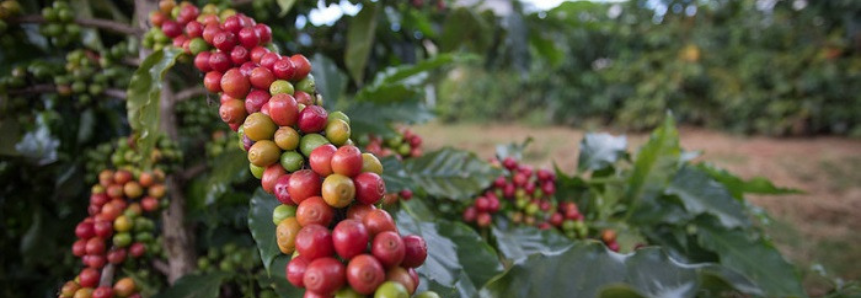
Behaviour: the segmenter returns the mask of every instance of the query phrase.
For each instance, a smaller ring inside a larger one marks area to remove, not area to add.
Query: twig
[[[105,95],[119,99],[126,100],[127,98],[127,94],[125,90],[115,89],[105,89],[103,92]]]
[[[109,287],[113,285],[113,279],[116,268],[114,264],[110,263],[103,268],[100,279],[99,286],[107,286]]]
[[[204,95],[207,93],[207,90],[202,87],[197,86],[199,87],[194,87],[182,90],[174,94],[174,100],[177,102],[183,101],[197,96]]]
[[[124,34],[129,35],[134,35],[138,36],[142,34],[142,31],[126,24],[104,19],[74,18],[74,23],[87,27],[97,28]],[[25,15],[27,16],[16,17],[8,19],[8,23],[12,24],[33,23],[47,23],[46,19],[39,15]]]
[[[123,63],[130,66],[139,67],[141,63],[141,60],[136,58],[124,58],[122,59],[122,63]]]
[[[169,270],[169,265],[163,261],[159,259],[154,259],[151,264],[154,269],[159,272],[166,276],[169,274],[170,268]]]
[[[56,86],[52,84],[38,84],[36,85],[32,85],[24,88],[8,90],[7,94],[11,96],[26,95],[31,95],[47,93],[57,93],[58,91]],[[114,89],[111,88],[103,90],[103,94],[110,97],[123,100],[127,99],[126,91],[119,89]]]
[[[179,173],[180,178],[184,181],[187,181],[199,175],[205,171],[206,171],[208,167],[206,163],[200,163],[191,167],[190,167]]]

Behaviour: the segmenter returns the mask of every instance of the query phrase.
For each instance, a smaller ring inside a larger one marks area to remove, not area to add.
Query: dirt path
[[[738,136],[696,128],[681,128],[682,146],[687,150],[698,150],[704,153],[700,160],[715,164],[745,178],[761,176],[771,179],[776,185],[804,190],[806,194],[774,197],[752,197],[752,202],[768,211],[776,221],[768,228],[778,245],[792,259],[804,266],[820,263],[830,270],[845,278],[857,279],[861,278],[861,226],[861,140],[830,137],[823,137],[788,139]],[[486,159],[494,155],[496,144],[522,141],[529,135],[535,140],[525,153],[526,162],[538,166],[550,166],[554,161],[567,172],[575,169],[579,142],[585,131],[564,127],[549,127],[535,128],[519,125],[487,125],[467,124],[445,125],[431,123],[413,128],[422,136],[427,150],[444,146],[450,146],[474,151]],[[648,138],[648,133],[628,134],[629,148],[636,151]],[[622,133],[612,132],[615,136]]]

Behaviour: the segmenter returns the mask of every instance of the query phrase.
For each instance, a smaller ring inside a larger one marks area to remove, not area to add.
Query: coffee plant
[[[0,156],[0,177],[9,184],[0,189],[3,235],[0,281],[4,297],[49,296],[69,298],[271,297],[806,297],[797,270],[778,253],[762,230],[768,216],[745,201],[744,195],[795,193],[762,181],[745,181],[711,165],[692,162],[695,154],[681,150],[673,117],[667,114],[648,142],[636,153],[628,152],[625,137],[589,133],[582,141],[577,172],[531,167],[522,161],[523,144],[500,146],[496,158],[486,161],[469,152],[450,148],[428,149],[408,126],[434,118],[424,99],[435,70],[473,59],[452,49],[484,43],[484,37],[463,41],[444,21],[484,18],[460,7],[450,11],[445,1],[340,1],[358,11],[330,25],[303,25],[317,4],[304,1],[16,1],[0,1],[0,60],[2,112]],[[851,297],[855,288],[840,283],[830,297]],[[441,44],[443,55],[430,45]]]

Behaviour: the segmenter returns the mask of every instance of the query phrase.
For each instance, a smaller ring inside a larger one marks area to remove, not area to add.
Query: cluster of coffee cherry
[[[422,142],[422,138],[407,128],[399,128],[394,136],[385,138],[371,134],[366,136],[361,136],[359,143],[364,147],[366,151],[382,157],[394,155],[400,159],[407,158],[414,158],[422,155],[422,151],[421,146]]]
[[[149,254],[158,254],[161,250],[161,245],[154,235],[155,225],[154,221],[146,216],[155,213],[166,200],[165,195],[164,176],[162,172],[142,172],[136,176],[131,172],[124,170],[104,170],[98,175],[99,183],[92,187],[88,212],[90,216],[86,218],[75,227],[75,233],[78,239],[72,246],[73,255],[82,259],[85,267],[74,280],[66,283],[61,290],[59,296],[63,298],[84,297],[102,298],[121,297],[139,297],[132,279],[120,279],[112,286],[101,281],[102,270],[109,266],[124,264],[135,265],[137,260]]]
[[[164,135],[158,135],[155,148],[154,147],[146,159],[136,148],[137,135],[126,137],[120,137],[111,142],[107,142],[99,145],[95,148],[85,152],[86,161],[85,166],[87,173],[85,177],[86,182],[91,183],[98,180],[98,174],[107,169],[113,168],[130,172],[134,175],[141,175],[141,170],[136,166],[145,162],[152,164],[152,171],[160,173],[162,176],[166,173],[170,173],[178,169],[182,164],[183,155],[177,144]]]
[[[506,170],[505,174],[498,177],[490,188],[482,195],[475,198],[470,206],[463,210],[463,219],[467,222],[474,222],[480,227],[488,227],[492,222],[491,215],[502,211],[506,211],[510,219],[515,223],[546,228],[550,227],[547,221],[555,209],[553,198],[555,191],[555,174],[551,171],[545,169],[535,170],[529,166],[519,164],[514,158],[509,157],[504,159],[501,165]],[[494,159],[492,163],[499,165],[498,161]],[[500,199],[505,199],[505,203]]]
[[[172,0],[163,0],[151,18],[153,25],[189,54],[195,55],[194,65],[205,74],[204,85],[210,92],[221,93],[219,113],[223,121],[239,134],[241,148],[247,151],[252,174],[261,180],[264,191],[273,194],[282,204],[273,211],[278,246],[284,254],[294,254],[286,269],[291,284],[306,289],[305,297],[330,297],[338,293],[397,295],[408,296],[418,287],[418,277],[413,268],[420,266],[427,256],[427,245],[420,236],[399,236],[393,220],[387,212],[375,207],[385,194],[382,163],[372,154],[362,152],[351,141],[350,119],[341,112],[328,113],[321,105],[323,99],[316,91],[310,63],[303,55],[283,56],[264,47],[271,41],[271,29],[242,14],[230,13],[203,13],[194,5],[184,2],[177,6]],[[164,11],[176,12],[168,15]]]

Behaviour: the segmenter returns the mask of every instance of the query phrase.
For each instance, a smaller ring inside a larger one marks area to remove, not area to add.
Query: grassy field
[[[687,150],[698,150],[704,153],[699,159],[718,165],[746,178],[761,176],[769,178],[780,186],[802,189],[806,194],[784,196],[752,197],[753,203],[764,208],[776,219],[768,228],[778,247],[804,270],[820,263],[830,273],[846,279],[861,279],[861,208],[861,140],[830,137],[796,138],[785,139],[765,137],[747,137],[694,128],[682,128],[680,132],[682,145]],[[550,167],[554,162],[567,171],[575,170],[579,143],[585,131],[564,127],[531,127],[517,124],[507,125],[451,124],[430,123],[412,128],[423,137],[426,152],[445,145],[474,151],[484,158],[493,157],[496,144],[521,142],[528,137],[535,139],[524,154],[525,161],[531,165]],[[629,147],[634,151],[647,140],[648,135],[644,133],[628,134]],[[815,283],[813,278],[807,277],[808,282]],[[622,133],[610,131],[615,135]]]

